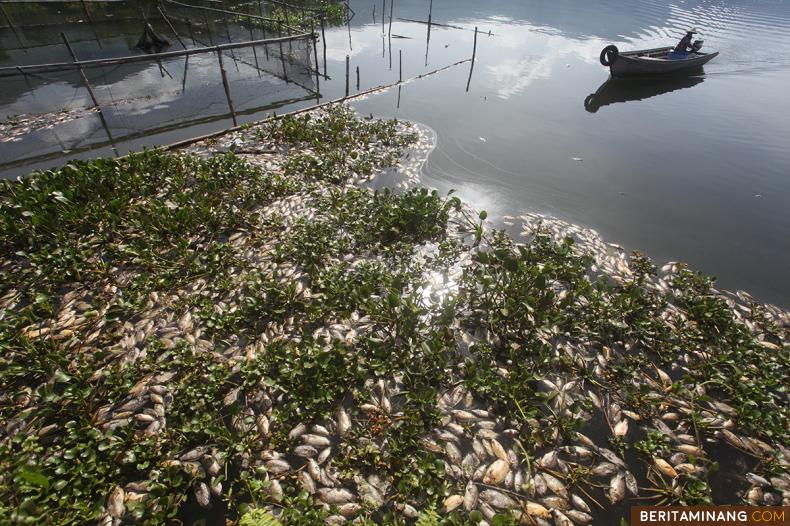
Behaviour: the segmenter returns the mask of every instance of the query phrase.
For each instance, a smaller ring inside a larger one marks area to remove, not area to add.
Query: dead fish
[[[754,485],[758,485],[764,487],[770,487],[771,483],[763,477],[753,473],[748,472],[745,477],[747,481]]]
[[[338,509],[339,513],[346,518],[351,518],[357,515],[362,508],[362,506],[356,503],[351,502],[341,505]]]
[[[625,476],[622,472],[611,478],[608,496],[612,504],[615,504],[619,502],[624,498],[625,494]]]
[[[628,492],[633,496],[638,496],[638,484],[636,479],[634,475],[629,471],[625,471],[625,485]]]
[[[588,512],[573,509],[571,510],[567,510],[565,513],[567,516],[573,523],[581,525],[586,525],[591,523],[593,518]]]
[[[696,457],[705,457],[705,452],[701,448],[687,444],[680,444],[677,446],[677,450],[687,454],[688,455]]]
[[[552,450],[543,455],[543,456],[535,462],[537,466],[542,469],[553,469],[557,463],[558,453],[556,450]]]
[[[659,457],[654,457],[654,465],[657,470],[658,471],[663,474],[674,479],[678,475],[675,469],[666,461]]]
[[[355,500],[354,495],[346,489],[342,488],[323,488],[318,490],[318,498],[324,503],[332,505],[341,505]]]
[[[471,481],[469,481],[466,486],[465,490],[463,503],[466,511],[470,512],[476,507],[479,493],[476,485]]]
[[[498,484],[504,480],[509,470],[509,465],[507,461],[499,459],[490,465],[487,469],[483,478],[483,483],[493,485]]]
[[[548,509],[542,505],[535,502],[527,501],[526,506],[526,510],[527,514],[534,517],[538,517],[544,519],[548,519],[551,515]]]
[[[540,502],[549,507],[554,509],[565,510],[568,508],[568,504],[567,500],[555,495],[550,495],[540,499]]]
[[[109,495],[108,500],[108,512],[113,517],[119,519],[125,514],[125,506],[124,502],[125,498],[125,490],[119,486],[116,486]]]
[[[207,485],[203,482],[198,482],[194,488],[194,494],[197,501],[200,506],[207,509],[210,505],[211,496],[210,491]]]
[[[543,479],[543,474],[539,473],[533,477],[532,481],[535,495],[540,496],[545,495],[548,491],[548,487],[544,478]]]
[[[304,458],[310,458],[314,457],[318,454],[318,450],[314,447],[309,445],[301,445],[294,448],[293,453],[296,456]]]
[[[503,509],[512,509],[518,506],[517,502],[513,499],[501,492],[489,489],[480,493],[479,498],[485,502],[496,508]]]
[[[608,449],[604,448],[598,448],[598,453],[602,456],[608,461],[623,469],[627,469],[627,467],[623,461],[623,460],[618,457],[615,453]]]
[[[373,508],[380,508],[384,503],[384,498],[377,488],[360,477],[355,477],[354,479],[357,485],[357,490],[362,502]]]
[[[321,471],[319,466],[317,462],[313,459],[309,459],[307,465],[307,469],[310,476],[313,480],[317,482],[321,480]]]
[[[443,505],[445,513],[450,513],[464,503],[464,497],[460,495],[451,495],[445,499]]]
[[[286,472],[291,470],[291,467],[287,461],[280,459],[271,459],[265,463],[265,467],[268,472],[274,475],[278,475]]]
[[[462,454],[459,448],[452,442],[447,442],[445,445],[445,451],[448,458],[453,464],[460,464],[462,459]]]
[[[613,429],[614,434],[619,437],[623,437],[627,434],[628,430],[628,419],[623,419],[616,424]]]
[[[330,445],[331,441],[325,436],[313,434],[305,434],[301,436],[302,441],[307,445],[317,447],[325,447]]]
[[[288,434],[288,439],[295,439],[307,432],[307,427],[304,423],[300,423],[290,430]]]
[[[319,455],[318,456],[317,460],[318,464],[322,464],[323,463],[328,459],[332,452],[332,448],[330,447],[326,447],[328,448],[323,449]]]
[[[282,500],[284,494],[283,489],[280,483],[277,479],[270,479],[269,484],[268,491],[269,495],[273,500],[278,501]]]
[[[492,437],[491,441],[491,450],[494,452],[494,456],[507,462],[510,462],[510,459],[508,457],[507,452],[504,447],[500,444],[498,440]]]
[[[311,494],[315,493],[316,489],[315,482],[313,478],[305,471],[301,471],[297,478],[299,483],[302,487],[307,493]]]
[[[573,522],[563,513],[557,509],[554,509],[553,512],[555,520],[555,526],[574,526]]]
[[[591,511],[588,505],[581,497],[576,494],[570,494],[570,500],[573,507],[584,512],[588,514],[592,512]]]
[[[567,500],[568,496],[568,493],[566,488],[562,481],[552,475],[548,473],[543,473],[542,476],[548,488],[554,493],[562,498]]]
[[[461,468],[464,474],[467,478],[471,478],[474,473],[479,466],[479,462],[475,454],[469,453],[463,459],[461,463]]]

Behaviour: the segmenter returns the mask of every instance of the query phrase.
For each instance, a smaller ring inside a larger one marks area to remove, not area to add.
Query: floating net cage
[[[134,24],[138,31],[125,30],[114,36],[98,35],[103,46],[99,48],[93,31],[86,24],[54,23],[49,26],[54,31],[63,29],[78,60],[84,65],[81,70],[69,64],[73,58],[63,41],[39,44],[40,52],[28,49],[29,56],[20,64],[0,64],[0,77],[5,93],[0,98],[0,169],[22,164],[31,159],[52,158],[98,147],[130,143],[123,151],[147,145],[144,139],[155,136],[157,144],[218,130],[218,120],[227,128],[234,113],[239,122],[248,114],[256,114],[298,101],[315,98],[318,92],[315,41],[309,26],[289,26],[281,20],[258,14],[255,18],[225,12],[220,2],[210,3],[215,10],[166,2],[155,7],[156,15],[146,19],[157,33],[171,42],[162,54],[147,54],[135,48],[143,29],[141,18],[123,24]],[[85,81],[89,84],[100,110],[95,105]],[[110,11],[115,6],[126,2],[111,2],[107,7]],[[5,30],[1,30],[4,43],[9,40]]]

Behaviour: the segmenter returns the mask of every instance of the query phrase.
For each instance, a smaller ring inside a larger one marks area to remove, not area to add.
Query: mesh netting
[[[23,75],[2,77],[6,103],[0,105],[0,170],[29,158],[86,150],[100,144],[122,143],[184,129],[195,130],[176,138],[206,133],[228,125],[231,114],[216,50],[212,49],[190,55],[83,68],[102,110],[97,112],[78,70],[35,70]],[[311,36],[288,41],[221,50],[232,106],[241,122],[247,114],[255,114],[312,96],[316,90],[314,55]],[[167,18],[149,19],[155,31],[172,41],[167,51],[182,51],[182,44],[189,49],[288,36],[289,29],[267,20],[248,20],[221,13],[190,8],[174,9],[170,6],[166,12]],[[62,23],[77,56],[82,60],[142,54],[135,48],[143,22],[137,17],[122,34],[101,39],[103,46],[99,48],[91,30],[85,24],[73,25]],[[14,55],[14,64],[70,62],[71,57],[62,41],[56,44],[44,43]],[[291,28],[295,36],[299,30]]]

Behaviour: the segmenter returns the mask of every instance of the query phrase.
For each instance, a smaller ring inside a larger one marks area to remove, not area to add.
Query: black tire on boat
[[[619,56],[619,52],[618,48],[614,45],[609,45],[602,49],[599,59],[602,65],[608,67],[612,65],[617,60]]]

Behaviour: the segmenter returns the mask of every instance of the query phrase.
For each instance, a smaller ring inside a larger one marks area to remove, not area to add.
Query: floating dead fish
[[[477,487],[471,480],[467,484],[465,489],[463,501],[464,507],[467,512],[470,512],[476,507],[479,493]]]
[[[503,509],[512,509],[517,507],[518,503],[510,497],[499,491],[487,489],[483,491],[479,494],[479,498],[485,502],[496,508]]]
[[[464,497],[460,495],[451,495],[444,500],[443,507],[445,513],[450,513],[464,503]]]
[[[490,465],[487,469],[483,478],[483,483],[492,485],[496,485],[503,481],[509,471],[509,465],[507,461],[499,459]]]
[[[342,488],[321,488],[317,493],[319,499],[327,504],[334,505],[341,505],[355,500],[354,495],[346,489]]]
[[[611,479],[608,494],[609,499],[612,504],[615,504],[619,502],[624,498],[625,494],[625,476],[623,473],[619,473]]]

